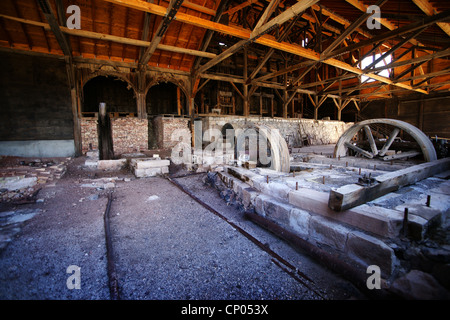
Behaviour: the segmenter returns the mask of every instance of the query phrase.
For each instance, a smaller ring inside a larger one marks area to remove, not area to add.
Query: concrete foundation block
[[[361,232],[353,231],[348,234],[346,246],[346,250],[349,256],[366,270],[367,266],[372,265],[376,265],[380,267],[381,274],[383,278],[388,278],[391,276],[396,264],[396,258],[393,249],[391,248],[382,241],[376,238]]]

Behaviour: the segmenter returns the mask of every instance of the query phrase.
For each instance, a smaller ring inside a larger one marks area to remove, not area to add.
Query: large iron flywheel
[[[421,157],[426,161],[433,161],[437,159],[436,152],[431,140],[418,128],[406,122],[393,119],[371,119],[356,123],[345,132],[339,139],[335,147],[334,154],[335,157],[342,157],[352,155],[363,157],[371,159],[378,158],[386,161],[391,160],[415,158]]]

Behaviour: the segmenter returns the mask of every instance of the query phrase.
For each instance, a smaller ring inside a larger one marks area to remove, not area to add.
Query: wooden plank
[[[439,173],[450,169],[450,158],[445,158],[413,166],[408,168],[387,173],[376,177],[373,185],[365,187],[357,184],[350,184],[330,191],[328,206],[335,211],[341,211],[346,210],[373,200],[386,194],[397,190],[404,186],[410,185]]]

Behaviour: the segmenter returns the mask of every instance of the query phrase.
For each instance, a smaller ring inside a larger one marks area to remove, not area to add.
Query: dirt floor
[[[65,175],[54,183],[42,187],[36,196],[36,202],[22,204],[0,203],[0,219],[14,219],[8,224],[10,239],[0,251],[0,299],[110,299],[108,281],[104,221],[108,193],[112,193],[112,202],[110,211],[112,239],[120,299],[219,300],[242,299],[316,300],[327,299],[365,299],[364,295],[349,282],[321,266],[305,254],[244,218],[237,208],[227,205],[219,196],[216,190],[203,183],[204,173],[173,179],[215,209],[221,216],[215,214],[201,205],[164,177],[136,179],[128,170],[110,172],[88,169],[83,166],[85,157],[70,160]],[[68,289],[68,283],[72,274],[68,266],[80,266],[80,289]],[[249,235],[263,245],[259,246],[250,240]]]

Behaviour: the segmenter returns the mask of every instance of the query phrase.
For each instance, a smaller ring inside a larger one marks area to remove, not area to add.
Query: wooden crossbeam
[[[372,13],[368,13],[366,12],[363,14],[342,32],[342,34],[325,49],[321,54],[322,57],[325,57],[344,41],[347,37],[363,24]],[[386,0],[379,0],[376,5],[380,7],[388,1]]]
[[[435,14],[439,13],[437,9],[427,0],[412,0],[426,15],[431,16],[435,15]],[[450,24],[446,23],[438,22],[437,24],[446,34],[450,36]]]
[[[272,0],[262,17],[258,22],[256,27],[251,33],[248,39],[241,40],[235,44],[218,56],[199,68],[197,73],[200,74],[229,57],[238,51],[243,47],[251,42],[255,41],[258,38],[270,30],[282,24],[293,17],[299,14],[319,0],[306,0],[298,3],[289,8],[279,15],[268,22],[264,23],[269,16],[269,13],[274,9],[274,5],[276,5],[279,0]]]
[[[65,56],[72,57],[72,51],[70,45],[70,43],[62,31],[55,16],[51,7],[48,0],[38,0],[38,3],[48,23],[51,30],[55,36]]]
[[[147,64],[155,50],[156,50],[169,26],[174,19],[177,12],[184,0],[171,0],[168,7],[167,12],[163,19],[160,23],[157,29],[154,37],[145,52],[140,58],[139,65],[141,67]]]
[[[110,41],[112,42],[130,45],[146,48],[149,47],[150,43],[149,41],[138,40],[134,39],[116,36],[95,32],[81,30],[75,29],[70,29],[66,27],[60,27],[61,31],[66,34],[75,36],[79,37],[83,37],[92,39]],[[157,49],[171,52],[187,54],[211,59],[217,56],[215,54],[196,50],[161,44],[157,44]],[[16,21],[21,23],[28,24],[41,27],[47,30],[51,30],[50,25],[46,23],[25,19],[18,18],[4,15],[0,14],[0,17],[6,19]]]
[[[450,169],[450,157],[438,160],[428,162],[392,172],[386,173],[375,178],[375,182],[371,185],[366,187],[356,184],[351,184],[340,187],[334,190],[330,191],[328,207],[336,211],[343,211],[373,200],[386,194],[397,190],[404,186],[412,184],[427,178],[433,175]]]

